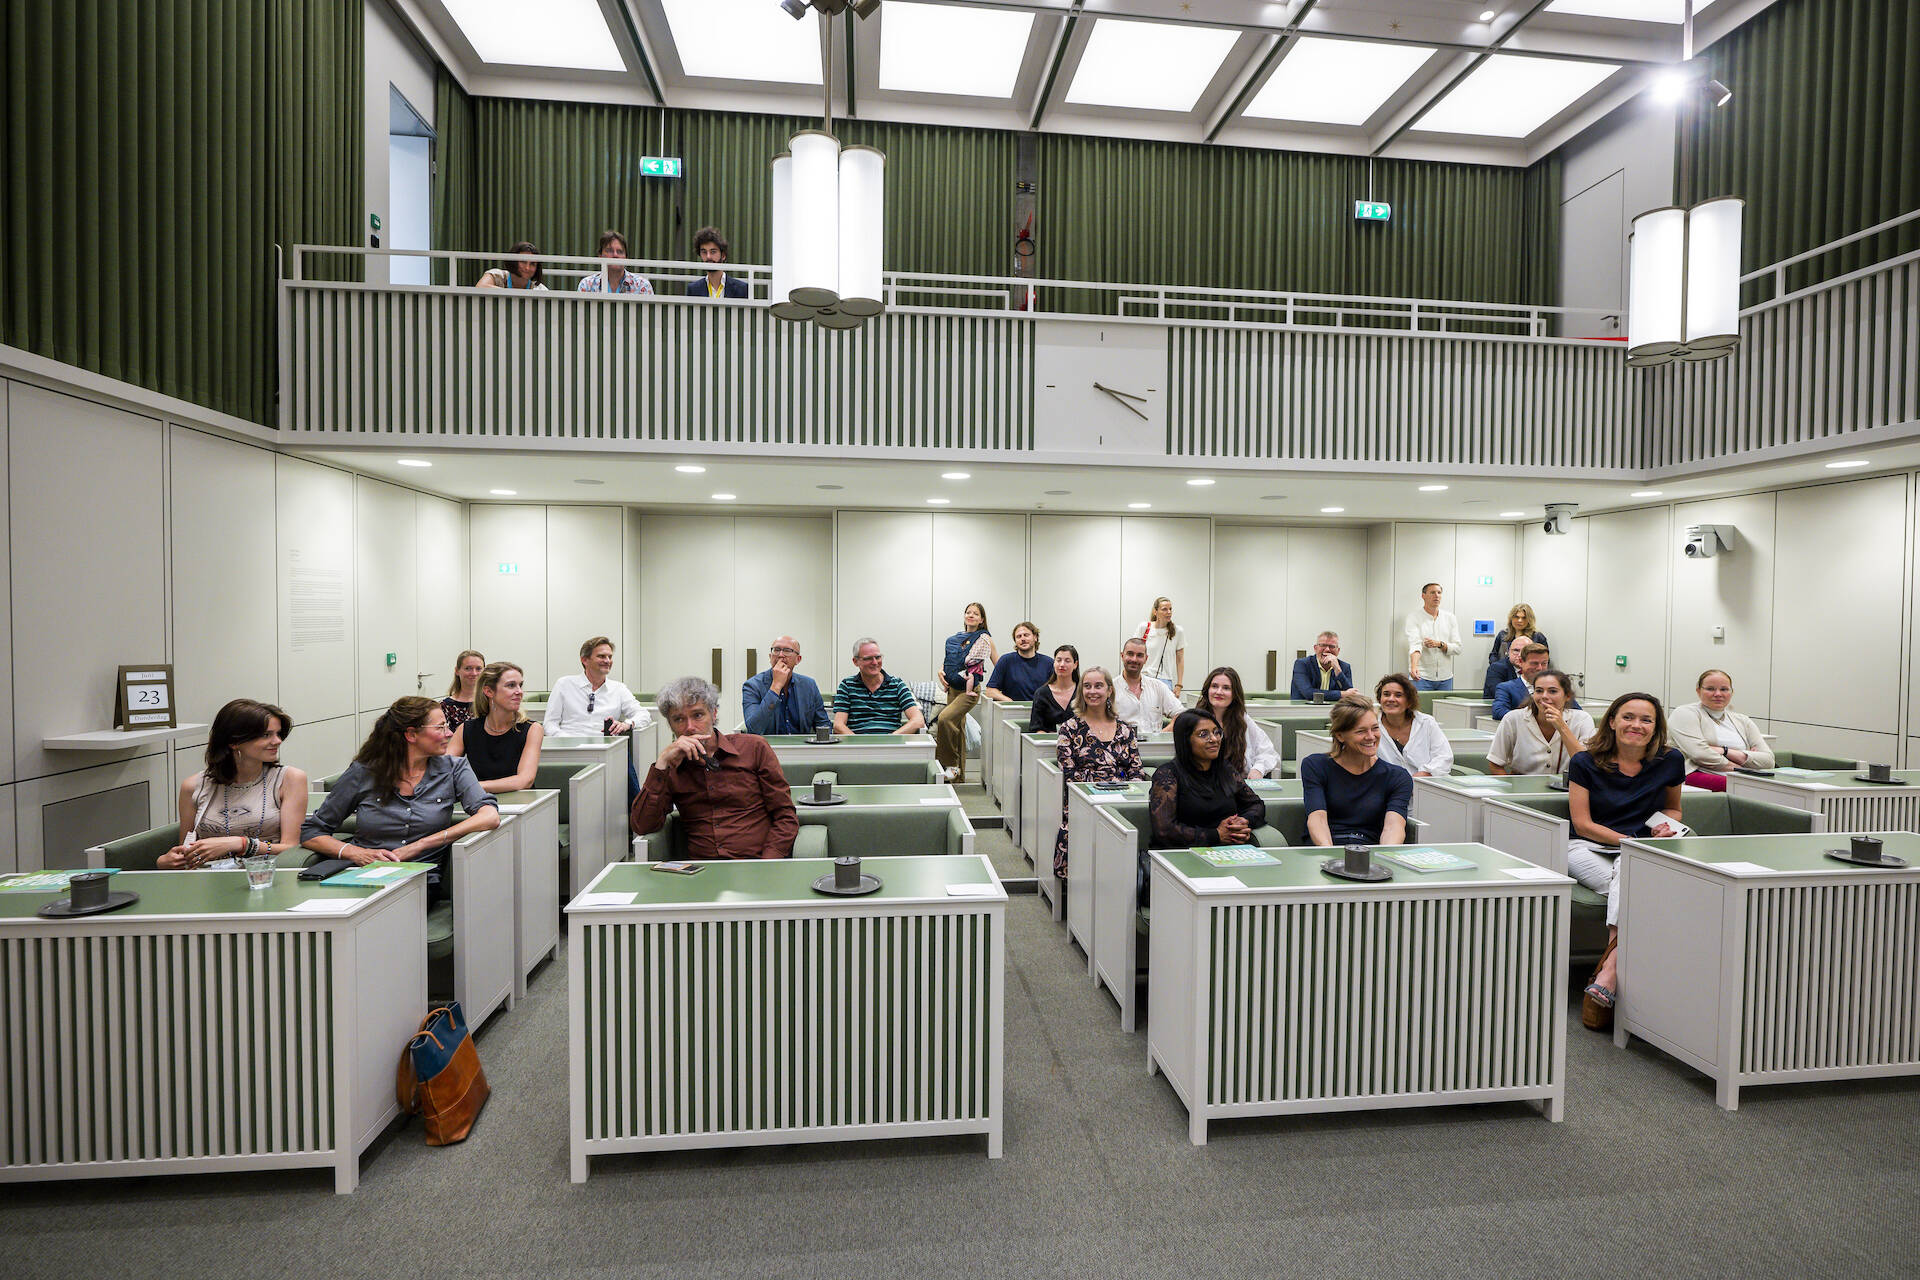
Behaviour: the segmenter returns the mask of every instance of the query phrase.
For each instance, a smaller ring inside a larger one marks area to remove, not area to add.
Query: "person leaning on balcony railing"
[[[547,291],[542,264],[520,255],[536,255],[540,252],[532,242],[521,241],[513,245],[510,252],[513,256],[505,260],[501,266],[487,270],[476,283],[476,287]]]
[[[720,266],[727,261],[729,250],[728,242],[717,228],[705,225],[695,233],[693,244],[695,256],[701,262],[713,265],[702,277],[688,283],[686,290],[688,296],[714,298],[745,299],[750,296],[746,280],[727,274]]]
[[[623,235],[615,230],[607,230],[600,235],[597,254],[607,264],[603,270],[587,275],[580,280],[578,290],[582,292],[653,295],[654,290],[647,280],[617,264],[617,260],[628,257],[627,244]]]

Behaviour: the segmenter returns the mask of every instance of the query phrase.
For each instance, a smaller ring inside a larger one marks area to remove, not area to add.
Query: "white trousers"
[[[1607,899],[1606,921],[1609,926],[1617,926],[1618,902],[1615,871],[1619,852],[1617,848],[1602,846],[1580,838],[1575,838],[1569,841],[1567,852],[1568,873],[1580,884],[1598,893],[1604,894]]]

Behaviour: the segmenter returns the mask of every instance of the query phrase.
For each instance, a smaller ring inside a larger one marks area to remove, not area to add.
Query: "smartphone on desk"
[[[1123,781],[1103,781],[1092,784],[1095,790],[1104,791],[1127,791],[1131,784]]]
[[[685,875],[694,875],[703,869],[703,864],[687,861],[668,861],[653,864],[653,871]]]

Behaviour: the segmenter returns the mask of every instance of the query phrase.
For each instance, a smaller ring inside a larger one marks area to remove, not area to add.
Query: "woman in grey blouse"
[[[352,763],[300,829],[304,847],[325,856],[344,858],[358,865],[381,861],[430,862],[444,868],[447,847],[465,836],[499,826],[498,800],[482,788],[466,759],[445,755],[453,736],[439,702],[411,695],[397,700],[382,714]],[[350,817],[356,821],[350,844],[332,835]],[[443,878],[437,873],[429,881],[430,897],[445,897]],[[452,817],[456,801],[468,816],[457,824]]]

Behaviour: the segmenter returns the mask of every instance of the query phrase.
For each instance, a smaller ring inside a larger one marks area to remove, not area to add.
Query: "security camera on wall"
[[[1546,514],[1543,526],[1544,532],[1549,535],[1566,535],[1571,533],[1571,521],[1577,511],[1577,503],[1545,503]]]
[[[1686,531],[1684,554],[1690,558],[1708,558],[1731,551],[1734,528],[1728,525],[1705,524],[1689,526]]]

